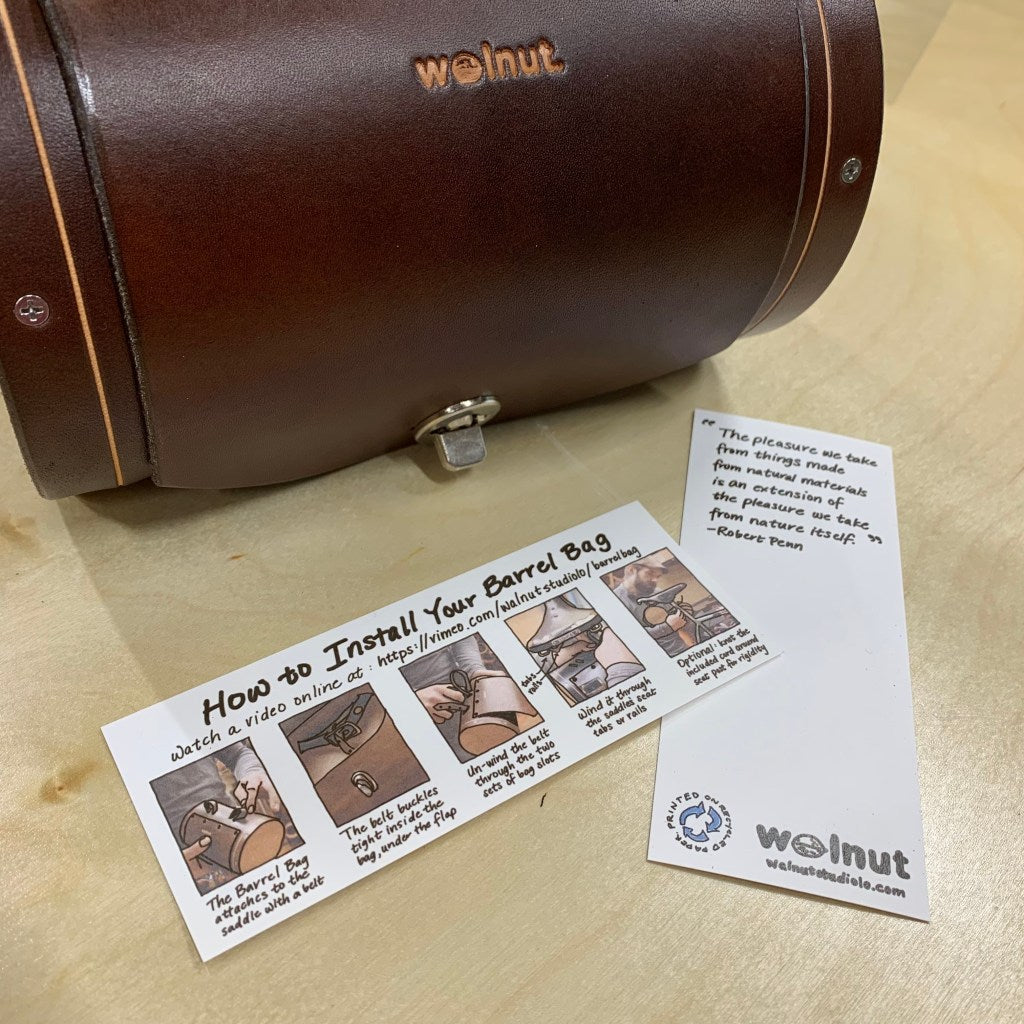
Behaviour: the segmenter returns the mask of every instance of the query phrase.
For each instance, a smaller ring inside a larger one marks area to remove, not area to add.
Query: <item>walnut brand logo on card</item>
[[[890,875],[895,865],[895,874],[903,880],[912,877],[906,869],[911,860],[901,849],[876,851],[872,848],[842,840],[838,833],[831,833],[827,847],[819,836],[809,833],[792,834],[791,830],[781,830],[775,826],[767,827],[759,823],[755,826],[758,840],[763,849],[783,853],[787,848],[804,858],[815,860],[828,853],[831,864],[857,868],[862,871],[868,869],[877,875]],[[813,872],[809,869],[805,870],[789,862],[782,862],[782,868],[808,874]],[[778,862],[769,860],[768,867],[778,867]]]
[[[428,55],[414,58],[414,68],[418,80],[426,91],[444,90],[453,84],[463,87],[471,87],[492,82],[564,74],[567,64],[556,52],[556,45],[543,37],[530,45],[494,46],[486,40],[480,43],[479,52],[463,50],[451,55]]]

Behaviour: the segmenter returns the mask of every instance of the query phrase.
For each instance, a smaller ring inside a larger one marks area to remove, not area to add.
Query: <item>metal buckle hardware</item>
[[[415,428],[414,437],[418,443],[433,443],[442,466],[449,471],[460,471],[482,462],[486,456],[486,448],[481,427],[500,412],[500,402],[492,395],[483,395],[443,408],[424,420]]]

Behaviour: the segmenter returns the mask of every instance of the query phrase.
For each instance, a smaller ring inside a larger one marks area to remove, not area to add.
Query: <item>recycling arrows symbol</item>
[[[699,804],[690,806],[680,813],[679,820],[683,834],[689,840],[699,843],[709,842],[711,834],[719,831],[722,823],[722,818],[713,804],[707,808],[702,800]],[[702,824],[702,831],[697,832],[687,823],[692,820],[694,825]]]

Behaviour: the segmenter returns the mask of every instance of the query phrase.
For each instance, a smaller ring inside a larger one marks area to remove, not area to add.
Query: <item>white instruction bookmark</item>
[[[641,506],[633,503],[108,725],[102,730],[201,957],[208,959],[411,852],[551,775],[777,654],[734,600],[695,567]],[[721,666],[711,671],[704,664],[713,646]]]
[[[787,654],[746,681],[663,720],[649,852],[652,860],[724,874],[927,920],[929,915],[891,450],[881,445],[786,425],[697,409],[694,418],[681,544],[710,565],[729,588],[740,588]]]

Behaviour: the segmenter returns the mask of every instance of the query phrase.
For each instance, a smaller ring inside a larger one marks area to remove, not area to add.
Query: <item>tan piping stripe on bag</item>
[[[747,330],[752,330],[769,317],[789,291],[804,263],[819,221],[828,177],[833,129],[833,86],[830,38],[822,0],[816,0],[823,37],[825,50],[826,85],[827,105],[826,142],[822,175],[816,206],[810,229],[800,256],[784,288],[766,312],[752,325]]]
[[[124,481],[103,383],[76,267],[69,240],[59,199],[33,99],[5,0],[0,0],[0,15],[7,43],[23,97],[39,160],[46,184],[71,283],[103,419],[117,486],[123,485]]]

